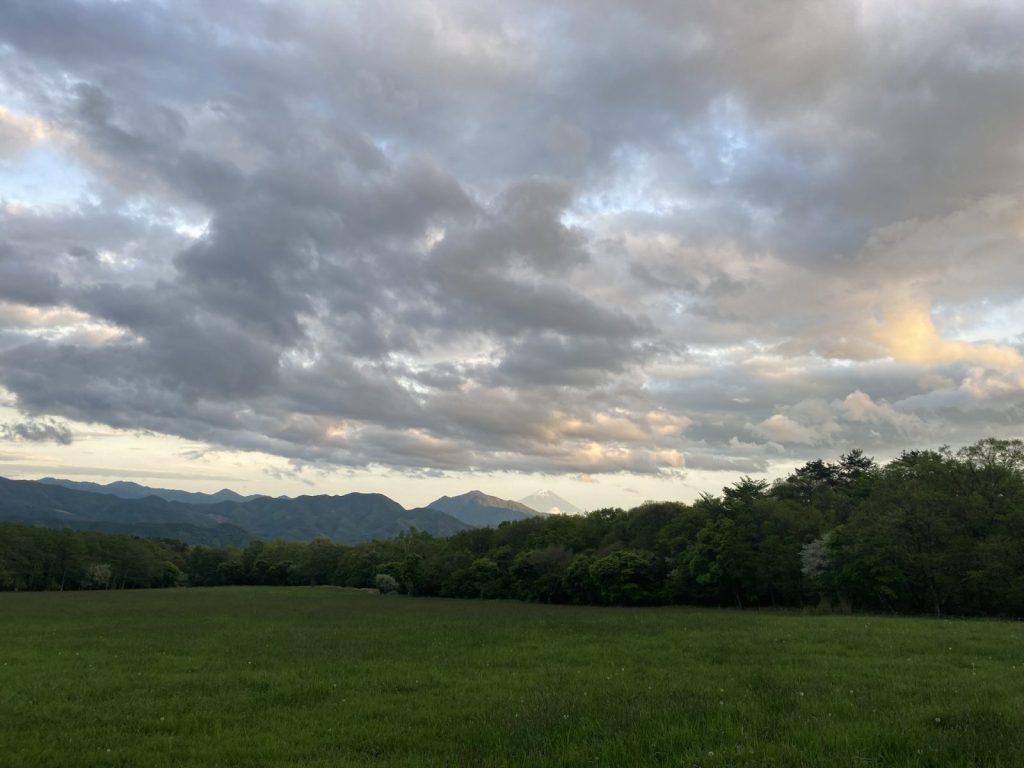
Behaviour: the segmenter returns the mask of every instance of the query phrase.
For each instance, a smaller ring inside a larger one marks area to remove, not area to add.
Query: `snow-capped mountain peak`
[[[552,491],[544,489],[536,492],[520,500],[521,503],[539,512],[547,514],[569,514],[574,515],[583,514],[583,510]]]

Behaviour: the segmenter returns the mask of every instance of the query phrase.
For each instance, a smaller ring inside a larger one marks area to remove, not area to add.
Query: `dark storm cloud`
[[[1014,3],[787,3],[758,6],[719,2],[421,3],[137,3],[0,0],[0,162],[25,174],[32,148],[42,147],[88,183],[79,199],[53,206],[0,198],[0,382],[24,412],[137,428],[329,465],[562,472],[750,471],[859,444],[877,449],[1011,432],[1024,401],[1024,363],[1011,319],[1022,298],[1024,63],[1024,12]]]
[[[513,385],[543,384],[591,387],[633,366],[645,357],[644,351],[605,337],[576,338],[546,333],[528,335],[517,343],[511,345],[495,372],[497,380]]]
[[[56,303],[60,294],[60,279],[52,273],[29,264],[11,259],[6,259],[0,251],[0,299],[30,305],[48,305]]]

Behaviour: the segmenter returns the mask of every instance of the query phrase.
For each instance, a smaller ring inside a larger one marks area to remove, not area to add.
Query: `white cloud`
[[[45,122],[37,117],[15,112],[0,104],[0,159],[11,158],[46,140],[50,132]]]
[[[905,433],[920,427],[922,422],[915,414],[901,413],[884,401],[876,402],[864,392],[857,390],[846,397],[841,404],[841,411],[844,418],[853,422],[892,426]]]
[[[808,445],[816,445],[822,437],[808,426],[799,423],[784,414],[775,414],[761,422],[750,427],[753,432],[759,436],[769,440],[784,444],[794,443]]]

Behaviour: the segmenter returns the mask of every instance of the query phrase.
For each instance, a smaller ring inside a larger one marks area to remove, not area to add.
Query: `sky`
[[[742,475],[774,478],[813,458],[833,459],[855,447],[885,461],[903,450],[1022,435],[1024,402],[1024,5],[1014,0],[779,0],[612,0],[424,2],[0,0],[0,475],[22,478],[127,479],[165,487],[284,494],[380,491],[409,506],[476,488],[512,499],[549,487],[581,507],[625,506],[718,491]]]

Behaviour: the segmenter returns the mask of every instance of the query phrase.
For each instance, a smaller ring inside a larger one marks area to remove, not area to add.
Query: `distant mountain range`
[[[253,538],[308,541],[320,537],[347,544],[394,537],[411,527],[437,536],[449,536],[472,527],[493,527],[505,522],[555,513],[579,513],[578,509],[550,491],[527,496],[537,507],[473,491],[455,497],[443,496],[424,508],[406,509],[383,494],[350,493],[342,496],[317,495],[295,497],[244,496],[227,489],[211,494],[148,487],[132,482],[116,482],[105,485],[47,477],[38,481],[0,480],[0,519],[42,525],[174,539],[211,546],[240,545]]]
[[[427,506],[430,508],[444,512],[472,527],[492,527],[506,521],[520,520],[538,516],[542,513],[521,503],[488,495],[478,491],[472,491],[455,497],[443,496]]]
[[[63,527],[146,536],[164,536],[194,543],[215,546],[241,544],[251,535],[241,527],[211,518],[204,505],[186,505],[151,496],[141,499],[125,499],[112,494],[87,492],[36,481],[18,481],[0,478],[0,519],[18,521],[50,527]]]
[[[579,515],[585,513],[582,509],[549,490],[541,490],[519,500],[521,504],[544,514],[560,514]]]
[[[219,546],[242,543],[253,538],[304,540],[325,537],[339,543],[358,543],[378,538],[391,538],[412,527],[438,536],[448,536],[471,527],[444,512],[426,508],[408,510],[384,495],[352,493],[342,496],[302,496],[295,499],[258,497],[249,500],[194,503],[170,501],[153,494],[138,498],[125,498],[112,494],[79,490],[51,482],[19,481],[0,478],[0,520],[11,520],[52,527],[63,527],[179,539],[190,543]]]
[[[127,499],[144,498],[148,496],[156,496],[165,500],[195,504],[213,504],[225,501],[242,502],[260,497],[257,495],[243,496],[229,489],[223,489],[213,494],[149,487],[127,481],[118,481],[104,485],[96,483],[46,477],[37,482],[83,491],[110,494]]]

